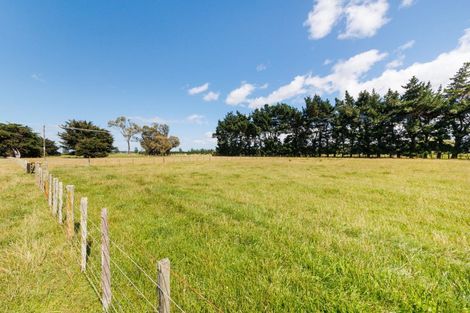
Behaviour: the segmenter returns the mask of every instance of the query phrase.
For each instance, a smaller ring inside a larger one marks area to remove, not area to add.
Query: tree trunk
[[[129,156],[130,152],[130,141],[127,141],[127,147],[128,145],[127,153]]]

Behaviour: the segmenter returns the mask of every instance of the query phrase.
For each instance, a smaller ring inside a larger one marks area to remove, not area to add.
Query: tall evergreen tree
[[[451,81],[445,92],[445,96],[448,102],[447,114],[446,118],[451,129],[454,142],[452,150],[452,158],[457,158],[459,153],[469,151],[470,141],[470,62],[467,62],[461,67]]]

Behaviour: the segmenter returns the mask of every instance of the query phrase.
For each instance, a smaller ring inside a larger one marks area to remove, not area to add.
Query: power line
[[[92,132],[111,133],[109,132],[111,131],[105,130],[101,130],[89,129],[73,127],[62,126],[58,126],[63,129],[78,130]]]

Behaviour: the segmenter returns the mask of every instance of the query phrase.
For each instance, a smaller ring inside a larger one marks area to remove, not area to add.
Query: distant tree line
[[[63,130],[58,133],[60,140],[60,146],[64,154],[82,156],[87,158],[106,157],[112,152],[119,152],[113,145],[114,139],[109,131],[97,126],[91,121],[71,119],[67,121],[59,127]],[[154,123],[150,125],[140,126],[123,117],[120,117],[115,120],[109,122],[109,127],[116,127],[120,130],[128,145],[128,154],[130,151],[130,141],[138,141],[147,155],[164,155],[169,154],[170,150],[180,145],[178,137],[173,136],[169,136],[169,126],[165,124],[160,124]],[[0,156],[39,157],[43,155],[43,139],[29,127],[24,125],[11,123],[0,123]],[[45,138],[46,150],[46,156],[59,155],[59,147],[54,141]]]
[[[89,121],[77,120],[69,120],[60,127],[64,130],[58,134],[61,139],[62,147],[69,154],[87,157],[87,158],[104,157],[113,151],[118,151],[113,145],[114,139],[108,130],[98,127]],[[171,149],[177,147],[180,143],[178,137],[173,136],[169,136],[169,125],[154,123],[149,126],[148,125],[140,126],[123,116],[108,122],[108,126],[119,129],[127,144],[127,153],[130,154],[130,141],[138,141],[147,155],[165,155],[169,153]]]
[[[402,157],[427,157],[434,152],[439,159],[445,153],[450,153],[453,158],[470,151],[470,63],[465,63],[451,80],[450,84],[444,89],[433,90],[430,83],[421,82],[413,76],[403,88],[404,92],[400,94],[396,91],[390,90],[382,97],[374,91],[362,91],[355,99],[347,91],[343,99],[335,99],[334,105],[317,95],[305,98],[305,107],[298,109],[283,103],[270,106],[266,105],[246,115],[239,112],[227,114],[224,119],[219,121],[214,136],[217,140],[216,152],[220,155],[275,156],[352,156],[379,157],[383,155]]]

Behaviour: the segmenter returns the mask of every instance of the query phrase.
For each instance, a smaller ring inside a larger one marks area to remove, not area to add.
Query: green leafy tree
[[[169,126],[165,124],[154,123],[150,126],[143,126],[141,129],[141,138],[140,143],[143,148],[147,154],[152,155],[164,155],[169,154],[170,150],[179,146],[180,142],[178,137],[172,136],[168,137],[169,133]]]
[[[86,158],[90,158],[105,157],[109,154],[108,149],[108,144],[102,140],[96,137],[90,137],[86,138],[81,138],[75,147],[75,154],[78,156],[82,156]]]
[[[56,142],[47,138],[45,139],[46,149],[46,155],[53,156],[60,155],[59,148],[56,143]]]
[[[127,146],[127,153],[130,154],[130,145],[131,141],[136,141],[138,140],[138,136],[136,136],[140,133],[141,129],[140,126],[124,116],[120,116],[114,120],[109,121],[108,123],[108,127],[113,127],[119,129],[121,134],[124,138],[126,140]]]
[[[6,157],[9,156],[14,156],[17,152],[23,157],[38,157],[41,155],[42,147],[42,140],[30,127],[19,124],[11,123],[0,123],[0,156]]]
[[[71,154],[74,154],[79,156],[94,157],[104,157],[113,151],[113,137],[108,131],[95,125],[91,121],[77,120],[70,120],[59,126],[64,130],[58,134],[61,139],[62,147]]]

